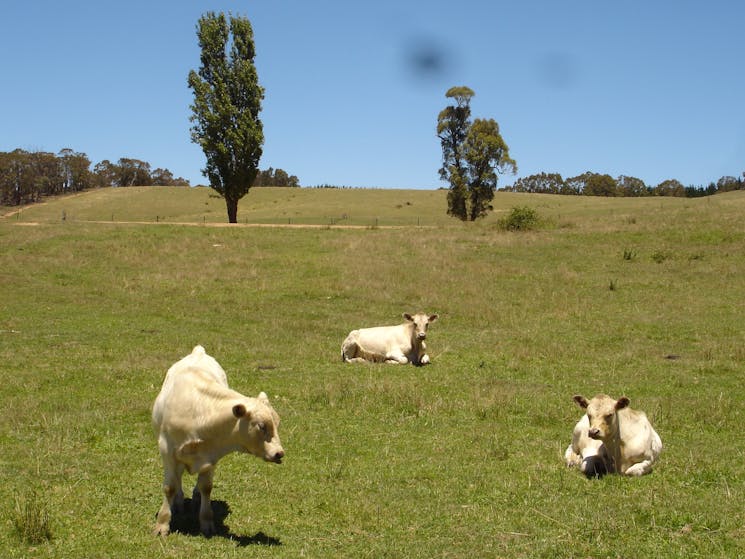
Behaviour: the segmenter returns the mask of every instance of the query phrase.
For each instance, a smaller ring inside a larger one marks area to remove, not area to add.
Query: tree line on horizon
[[[150,163],[132,158],[121,158],[115,163],[105,159],[91,167],[91,162],[86,154],[66,147],[57,154],[48,152],[17,149],[11,152],[0,152],[0,205],[13,206],[37,202],[43,197],[78,192],[89,189],[114,186],[121,187],[138,185],[171,186],[189,186],[189,180],[174,177],[171,171],[165,168],[152,169]]]
[[[636,177],[623,175],[615,178],[607,174],[588,172],[564,180],[560,174],[544,172],[517,179],[513,185],[504,187],[501,191],[545,194],[578,195],[617,197],[669,196],[693,198],[736,190],[745,190],[745,171],[740,177],[724,176],[706,186],[685,186],[677,179],[668,179],[655,186],[646,185],[644,181]]]
[[[152,168],[149,162],[131,158],[121,158],[115,163],[105,159],[91,167],[91,162],[87,155],[66,147],[58,153],[17,149],[10,152],[0,152],[0,206],[15,206],[38,202],[44,197],[79,192],[90,189],[108,187],[149,186],[190,186],[190,181],[176,176],[166,168]],[[254,186],[276,186],[299,187],[299,179],[281,169],[270,168],[258,172]]]

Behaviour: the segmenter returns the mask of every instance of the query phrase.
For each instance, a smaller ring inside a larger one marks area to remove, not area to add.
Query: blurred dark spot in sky
[[[415,80],[428,82],[448,79],[455,65],[454,61],[455,57],[453,50],[446,45],[442,40],[432,36],[421,36],[409,37],[403,44],[403,52],[404,70],[407,76]]]
[[[565,53],[557,52],[548,52],[539,59],[538,66],[538,78],[541,83],[551,88],[560,89],[567,89],[573,87],[579,79],[579,70],[577,62],[573,56]]]

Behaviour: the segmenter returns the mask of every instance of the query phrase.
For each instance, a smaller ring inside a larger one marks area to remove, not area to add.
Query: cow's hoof
[[[153,535],[156,536],[164,537],[168,536],[169,532],[170,532],[170,528],[168,524],[156,524],[156,525],[153,531]]]
[[[200,530],[203,535],[208,538],[213,536],[217,533],[215,527],[214,523],[210,522],[209,523],[205,523],[200,526]]]

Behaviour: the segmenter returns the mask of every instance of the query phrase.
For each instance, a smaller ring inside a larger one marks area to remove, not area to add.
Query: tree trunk
[[[238,200],[227,196],[225,197],[229,223],[237,223]]]

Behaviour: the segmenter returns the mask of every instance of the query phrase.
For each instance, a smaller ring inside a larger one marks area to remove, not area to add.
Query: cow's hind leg
[[[410,361],[403,353],[399,352],[389,352],[385,358],[385,363],[400,364],[406,364]]]
[[[355,340],[354,331],[349,334],[342,344],[341,351],[342,360],[345,362],[355,362],[360,360],[357,359],[358,351],[359,347]]]
[[[214,522],[213,513],[211,505],[211,495],[213,480],[214,470],[210,468],[205,471],[200,473],[197,480],[196,489],[198,489],[200,496],[200,500],[199,519],[201,532],[206,536],[213,536],[216,532]]]

